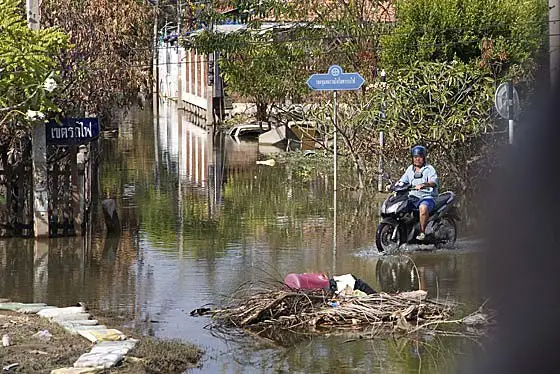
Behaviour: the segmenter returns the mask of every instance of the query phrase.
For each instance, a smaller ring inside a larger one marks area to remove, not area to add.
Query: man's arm
[[[428,182],[424,183],[424,186],[427,187],[437,187],[438,183],[438,178],[437,173],[434,167],[430,166],[427,171],[428,171]]]
[[[408,169],[410,168],[407,168],[404,173],[399,180],[401,182],[406,184],[410,184],[410,181],[408,175]]]
[[[436,187],[438,183],[431,181],[423,183],[419,185],[418,184],[419,189],[430,187]]]

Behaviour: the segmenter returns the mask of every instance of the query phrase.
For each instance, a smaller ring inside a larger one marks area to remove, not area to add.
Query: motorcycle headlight
[[[403,205],[407,201],[402,201],[397,203],[396,203],[392,205],[387,209],[387,213],[391,214],[397,212]]]

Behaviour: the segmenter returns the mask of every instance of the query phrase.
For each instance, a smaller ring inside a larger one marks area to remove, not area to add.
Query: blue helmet
[[[414,157],[421,157],[426,158],[427,154],[427,148],[421,145],[417,145],[411,148],[411,156]]]

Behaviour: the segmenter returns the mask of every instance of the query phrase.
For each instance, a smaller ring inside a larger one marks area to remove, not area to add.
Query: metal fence
[[[49,237],[71,236],[81,233],[89,220],[92,197],[92,177],[96,176],[98,145],[96,140],[86,146],[72,147],[48,146],[48,171],[47,182],[49,198]],[[8,151],[0,148],[0,237],[33,237],[33,175],[31,157],[31,149],[30,145],[24,150],[19,163],[9,162]]]

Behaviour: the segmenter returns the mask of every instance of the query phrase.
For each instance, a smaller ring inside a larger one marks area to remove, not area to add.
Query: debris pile
[[[474,315],[478,316],[477,321],[484,321],[484,325],[490,323],[490,317],[480,310],[464,318],[453,319],[457,304],[429,299],[426,291],[420,290],[395,294],[378,293],[369,295],[335,295],[324,290],[302,290],[296,291],[283,288],[267,289],[249,287],[232,297],[225,307],[216,309],[200,308],[193,311],[190,315],[212,315],[211,328],[241,328],[274,339],[270,332],[294,331],[308,333],[336,332],[336,330],[356,330],[367,331],[374,334],[387,333],[409,333],[429,329],[433,330],[443,324],[467,325]]]

